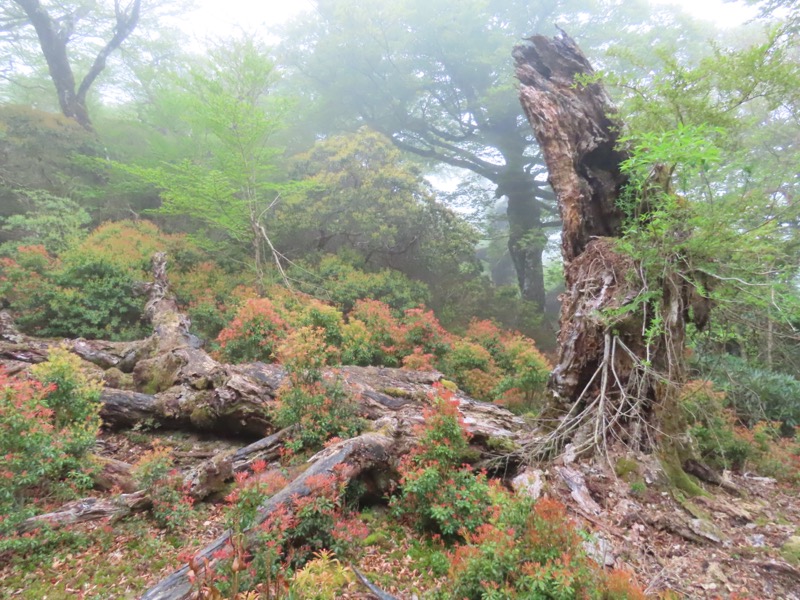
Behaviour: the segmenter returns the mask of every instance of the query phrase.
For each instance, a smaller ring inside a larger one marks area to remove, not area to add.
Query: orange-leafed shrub
[[[286,336],[289,328],[285,321],[280,315],[271,301],[265,298],[254,298],[245,301],[233,320],[220,333],[217,339],[222,356],[227,360],[232,362],[261,361],[272,362],[275,358],[276,344]]]

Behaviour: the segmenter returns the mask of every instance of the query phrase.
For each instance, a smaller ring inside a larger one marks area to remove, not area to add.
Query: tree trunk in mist
[[[142,0],[133,0],[125,11],[119,3],[115,3],[115,12],[116,24],[111,38],[98,53],[86,74],[76,89],[76,79],[70,63],[68,45],[72,36],[75,23],[81,16],[75,11],[65,19],[54,20],[39,0],[12,0],[22,8],[36,32],[43,55],[47,63],[51,79],[56,89],[59,105],[64,116],[73,119],[86,129],[91,130],[92,126],[87,107],[87,95],[98,76],[105,68],[107,59],[124,41],[133,31],[138,23]]]
[[[615,240],[621,237],[624,215],[616,203],[627,182],[619,167],[628,155],[616,147],[622,125],[614,119],[615,110],[601,83],[578,84],[575,76],[594,76],[592,66],[572,39],[564,33],[552,39],[537,35],[513,50],[522,106],[543,152],[563,222],[562,250],[565,266],[566,291],[562,297],[558,358],[550,383],[556,413],[563,416],[547,447],[536,448],[546,453],[560,450],[565,443],[573,443],[576,451],[589,451],[605,444],[611,432],[633,447],[650,446],[653,414],[673,402],[676,387],[684,378],[683,351],[689,290],[682,278],[666,275],[658,282],[661,303],[648,300],[632,305],[648,284],[641,280],[635,259],[617,251]],[[646,338],[646,330],[660,318],[664,321],[652,337]]]
[[[507,212],[509,224],[509,232],[508,249],[513,262],[521,295],[524,300],[532,302],[539,307],[540,313],[545,311],[545,293],[543,259],[543,254],[547,238],[541,223],[541,210],[537,207],[535,199],[532,195],[534,190],[530,189],[507,195],[508,203]]]

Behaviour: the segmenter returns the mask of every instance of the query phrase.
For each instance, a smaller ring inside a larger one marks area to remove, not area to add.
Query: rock
[[[588,556],[599,565],[606,567],[613,567],[615,563],[616,558],[614,554],[612,545],[601,535],[597,534],[594,539],[588,540],[583,542],[583,546]]]
[[[536,500],[541,496],[545,486],[544,471],[537,469],[526,469],[514,478],[511,482],[512,489],[519,494],[527,495]]]

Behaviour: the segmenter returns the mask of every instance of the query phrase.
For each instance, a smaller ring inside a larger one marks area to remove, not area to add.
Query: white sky
[[[720,0],[649,0],[655,4],[677,5],[685,11],[699,19],[711,21],[718,26],[727,27],[738,25],[756,16],[758,10],[754,7],[746,5],[740,2],[731,3]]]
[[[187,32],[200,38],[225,36],[225,32],[239,28],[251,31],[263,27],[282,23],[299,12],[312,9],[312,0],[197,0],[198,9],[186,16],[183,25]],[[650,0],[655,3],[677,5],[698,18],[711,21],[719,26],[728,27],[743,23],[754,16],[756,11],[753,7],[737,3],[729,3],[722,0]]]

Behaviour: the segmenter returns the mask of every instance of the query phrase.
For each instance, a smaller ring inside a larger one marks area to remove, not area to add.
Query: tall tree
[[[366,269],[392,268],[429,285],[436,300],[447,294],[464,294],[463,286],[480,275],[480,268],[474,255],[476,231],[455,213],[438,202],[414,166],[381,134],[362,127],[356,134],[329,137],[317,143],[310,151],[294,158],[291,174],[307,183],[306,191],[276,206],[276,239],[285,254],[292,256],[343,251],[360,257],[355,263]]]
[[[287,187],[277,183],[277,156],[281,151],[273,145],[275,133],[282,127],[287,102],[271,93],[277,75],[267,49],[251,36],[244,35],[236,39],[221,42],[209,49],[205,58],[177,77],[177,85],[160,91],[160,101],[169,106],[180,108],[171,127],[191,142],[193,152],[183,160],[166,162],[158,166],[121,167],[158,187],[161,192],[162,203],[159,212],[192,224],[197,242],[210,249],[230,251],[228,256],[249,253],[252,267],[260,277],[266,262],[276,257],[268,232],[268,222],[277,198]]]
[[[35,30],[42,53],[47,63],[50,76],[56,91],[60,108],[64,115],[75,120],[85,128],[91,129],[92,125],[87,106],[87,95],[106,66],[108,57],[119,48],[137,26],[140,16],[142,0],[132,0],[125,5],[119,0],[114,1],[114,24],[109,38],[103,42],[82,78],[78,82],[69,54],[69,44],[73,40],[77,24],[91,14],[94,9],[93,5],[85,2],[73,3],[55,3],[49,8],[37,0],[12,0],[23,12],[28,22]]]
[[[540,24],[569,22],[571,27],[586,32],[588,22],[598,30],[604,23],[618,30],[621,20],[629,24],[641,23],[649,14],[640,3],[625,3],[626,16],[604,10],[606,3],[564,0],[469,0],[455,3],[451,0],[318,0],[316,10],[285,33],[287,61],[304,77],[304,86],[311,89],[324,114],[353,119],[387,135],[400,148],[433,163],[441,163],[473,172],[492,183],[497,198],[506,197],[510,229],[508,244],[522,296],[544,307],[542,255],[549,232],[557,229],[559,220],[552,193],[547,186],[544,166],[533,137],[516,101],[508,49]]]

